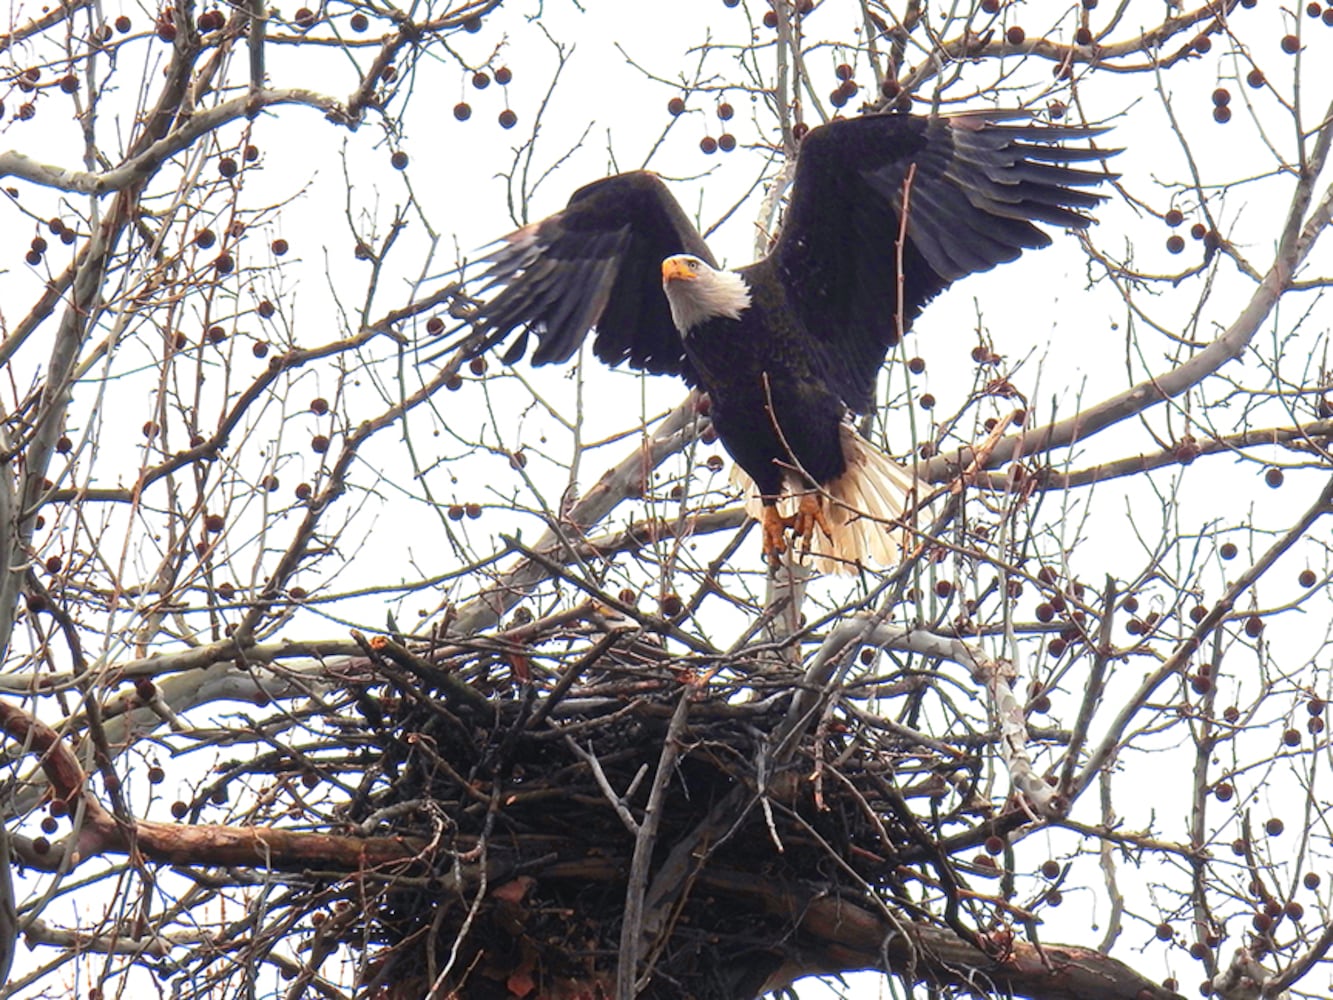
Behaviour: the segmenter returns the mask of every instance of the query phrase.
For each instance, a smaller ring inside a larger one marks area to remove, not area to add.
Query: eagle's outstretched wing
[[[1010,123],[1024,112],[974,112],[931,118],[902,114],[872,115],[837,121],[811,131],[802,142],[790,201],[780,237],[768,258],[753,267],[768,269],[782,284],[805,329],[820,340],[828,375],[849,406],[862,412],[871,404],[876,376],[888,348],[928,301],[956,279],[1017,258],[1024,249],[1046,246],[1052,239],[1034,223],[1082,229],[1092,221],[1085,213],[1104,199],[1084,189],[1111,178],[1102,170],[1079,169],[1069,164],[1105,158],[1110,152],[1059,144],[1069,140],[1086,140],[1102,129]]]
[[[521,332],[504,357],[507,363],[520,359],[526,350],[529,332],[539,341],[531,356],[534,364],[565,362],[573,355],[590,329],[596,328],[595,354],[608,365],[628,361],[631,366],[657,374],[678,374],[694,381],[661,284],[661,261],[674,254],[691,253],[712,263],[712,257],[699,234],[658,176],[640,171],[608,177],[579,189],[561,212],[506,236],[488,260],[487,287],[504,287],[479,310],[478,329],[488,334],[488,344],[505,340],[516,330]]]

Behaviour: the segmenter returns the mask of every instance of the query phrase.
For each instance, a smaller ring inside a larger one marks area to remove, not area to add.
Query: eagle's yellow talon
[[[775,567],[781,564],[781,557],[786,551],[785,533],[790,522],[778,513],[776,506],[764,506],[761,524],[763,535],[763,553],[769,564]]]
[[[806,493],[800,497],[796,511],[791,517],[784,517],[778,513],[776,506],[764,506],[762,519],[763,541],[763,553],[772,566],[780,565],[781,557],[787,550],[786,533],[788,529],[792,530],[794,538],[800,542],[800,551],[804,555],[810,552],[814,532],[817,527],[827,538],[832,539],[831,525],[824,510],[823,499],[818,493]]]
[[[823,497],[816,493],[807,493],[801,496],[796,514],[790,520],[795,536],[802,540],[802,553],[809,554],[815,528],[818,527],[826,539],[832,540],[832,530],[824,510]]]

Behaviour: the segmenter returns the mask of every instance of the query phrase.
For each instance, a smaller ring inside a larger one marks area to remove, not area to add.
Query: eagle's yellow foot
[[[765,505],[763,509],[761,522],[763,538],[763,554],[771,566],[777,567],[781,562],[781,557],[786,550],[785,533],[790,524],[789,519],[781,517],[775,506]]]
[[[809,552],[815,528],[819,528],[827,539],[832,539],[831,526],[824,511],[823,497],[816,493],[806,493],[801,496],[796,514],[789,521],[795,536],[802,541],[802,552]]]
[[[796,539],[800,540],[802,553],[809,553],[814,532],[817,526],[828,539],[832,536],[831,527],[824,510],[823,499],[818,493],[807,493],[800,497],[796,513],[790,517],[782,517],[775,506],[764,506],[762,519],[763,553],[771,565],[780,566],[781,556],[787,551],[786,530],[791,529]]]

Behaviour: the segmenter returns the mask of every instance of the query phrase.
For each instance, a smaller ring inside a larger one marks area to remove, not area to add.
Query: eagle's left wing
[[[811,131],[801,144],[792,194],[780,238],[767,259],[776,268],[805,327],[819,337],[831,378],[849,406],[863,412],[871,405],[876,377],[888,348],[930,299],[958,278],[1017,258],[1024,249],[1046,246],[1052,241],[1035,223],[1083,229],[1093,221],[1085,213],[1104,199],[1083,189],[1106,180],[1112,175],[1069,165],[1112,155],[1106,151],[1060,145],[1067,140],[1087,139],[1103,130],[1078,127],[1007,124],[1024,112],[977,112],[930,118],[903,114],[871,115],[834,122]]]

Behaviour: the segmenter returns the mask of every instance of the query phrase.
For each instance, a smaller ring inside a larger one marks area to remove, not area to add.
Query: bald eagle
[[[477,312],[485,347],[519,333],[503,360],[518,362],[535,336],[532,364],[565,363],[595,328],[594,351],[603,362],[679,377],[708,393],[715,433],[736,462],[762,528],[764,554],[776,564],[791,528],[825,568],[853,570],[867,563],[896,562],[895,524],[915,484],[912,475],[855,434],[849,420],[873,409],[876,377],[886,355],[928,301],[954,281],[1052,242],[1034,223],[1082,230],[1102,197],[1086,190],[1110,175],[1070,165],[1107,155],[1099,150],[1060,144],[1095,136],[1098,128],[1012,124],[1023,113],[983,112],[931,117],[877,113],[812,128],[802,141],[781,233],[766,257],[739,270],[722,270],[662,180],[645,170],[615,175],[578,189],[561,212],[504,237],[488,259],[486,290],[500,289]]]

